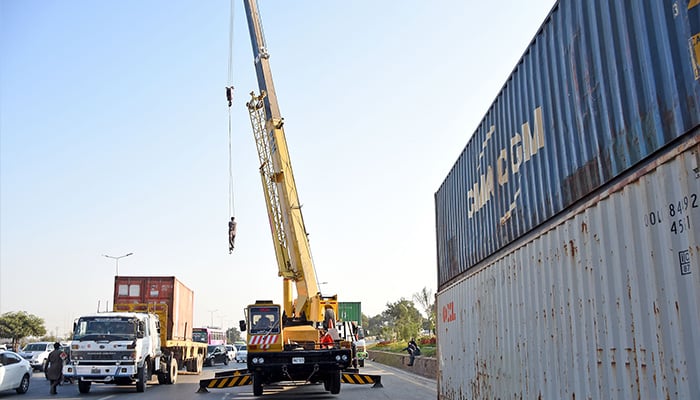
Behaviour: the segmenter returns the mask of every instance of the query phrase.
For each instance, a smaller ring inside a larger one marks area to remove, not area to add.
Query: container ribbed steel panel
[[[133,311],[165,313],[166,317],[161,322],[161,327],[163,340],[190,340],[192,336],[194,301],[194,292],[186,286],[175,277],[171,276],[115,276],[113,305],[114,311]],[[133,305],[141,305],[141,308],[134,308]]]
[[[435,196],[439,287],[443,286],[497,251],[582,199],[700,124],[700,6],[697,0],[664,1],[642,0],[633,2],[612,1],[562,1],[556,4],[501,90]]]
[[[527,234],[514,246],[509,246],[438,292],[438,399],[700,399],[700,128],[620,177],[604,189]]]

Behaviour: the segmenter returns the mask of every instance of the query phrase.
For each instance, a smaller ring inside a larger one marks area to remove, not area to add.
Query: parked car
[[[29,387],[33,370],[28,360],[24,359],[18,354],[14,352],[5,350],[0,350],[0,391],[15,390],[18,394],[22,394],[26,393]]]
[[[233,345],[236,347],[236,354],[235,358],[236,362],[247,362],[247,345],[244,343],[237,343]]]
[[[217,363],[223,363],[224,365],[228,365],[229,359],[225,349],[224,345],[209,345],[207,348],[207,356],[204,362],[204,366],[211,366]]]
[[[28,360],[32,368],[35,370],[43,371],[47,360],[48,354],[55,349],[53,346],[54,342],[34,342],[26,345],[19,353],[23,358]]]
[[[234,345],[226,344],[225,347],[227,355],[229,361],[235,361],[236,357],[236,348]]]

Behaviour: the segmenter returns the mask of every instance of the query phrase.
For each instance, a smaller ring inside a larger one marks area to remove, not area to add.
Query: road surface
[[[13,391],[0,392],[0,400],[9,399],[35,400],[40,399],[82,399],[111,400],[129,399],[150,400],[170,399],[175,400],[215,400],[254,399],[251,386],[212,390],[207,393],[197,393],[200,378],[212,378],[215,372],[233,368],[242,368],[244,364],[229,364],[229,366],[217,365],[213,367],[206,367],[201,375],[185,375],[183,371],[178,377],[177,383],[173,385],[159,385],[154,378],[143,393],[137,393],[134,386],[121,386],[93,384],[90,393],[81,395],[76,384],[66,384],[59,386],[57,395],[49,395],[49,384],[41,371],[33,374],[29,390],[25,395],[18,395]],[[372,385],[358,385],[342,384],[340,395],[332,395],[324,390],[322,385],[304,385],[266,388],[262,398],[273,400],[303,400],[307,399],[320,400],[325,399],[348,400],[394,399],[411,400],[437,399],[436,381],[401,370],[368,361],[359,372],[367,374],[380,375],[383,388],[372,388]]]

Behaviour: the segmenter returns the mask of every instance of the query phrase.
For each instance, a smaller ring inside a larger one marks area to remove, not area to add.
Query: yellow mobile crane
[[[260,163],[259,169],[270,223],[278,268],[278,275],[283,278],[283,296],[281,306],[269,300],[259,300],[245,308],[246,320],[240,322],[240,331],[247,331],[247,370],[230,371],[216,374],[215,378],[200,381],[200,390],[252,384],[255,397],[263,394],[263,386],[284,381],[323,383],[326,390],[333,394],[339,394],[341,382],[361,384],[375,383],[375,387],[381,387],[380,377],[360,374],[349,368],[353,362],[354,351],[349,323],[336,326],[338,307],[337,296],[321,296],[312,259],[284,131],[284,122],[279,110],[256,0],[244,0],[260,95],[251,92],[251,99],[246,103],[249,113]],[[230,105],[233,88],[227,88],[227,97]]]
[[[255,0],[245,0],[245,6],[260,94],[251,93],[251,100],[247,103],[260,163],[260,174],[267,208],[278,267],[278,275],[283,278],[283,290],[282,307],[269,301],[258,301],[246,308],[246,321],[241,322],[241,331],[248,330],[248,370],[252,373],[253,394],[258,396],[263,394],[263,385],[283,381],[323,382],[327,390],[334,394],[339,393],[341,380],[340,372],[350,366],[352,355],[350,348],[337,346],[335,339],[332,345],[321,345],[322,330],[333,329],[337,312],[337,296],[323,297],[319,290],[285,136],[283,119],[280,113],[271,73],[270,64],[257,5]],[[297,297],[293,300],[293,286]]]

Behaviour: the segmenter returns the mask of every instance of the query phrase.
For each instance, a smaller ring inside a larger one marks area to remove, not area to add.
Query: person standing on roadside
[[[46,376],[50,381],[50,394],[57,394],[56,387],[60,384],[62,377],[63,362],[64,356],[62,356],[61,346],[59,342],[55,342],[54,345],[54,350],[49,354],[47,358],[46,371]]]

